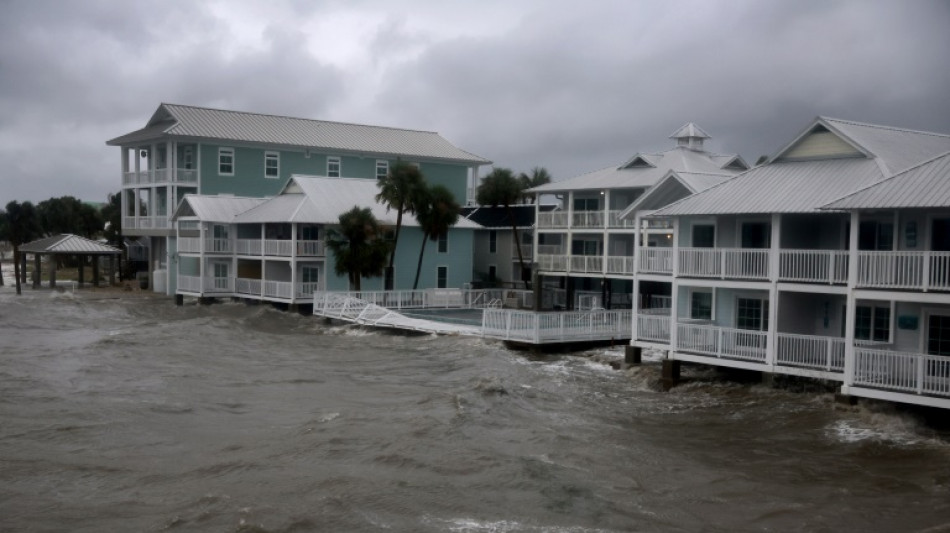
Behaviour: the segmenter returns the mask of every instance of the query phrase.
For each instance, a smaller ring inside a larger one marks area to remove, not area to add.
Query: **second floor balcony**
[[[185,253],[228,254],[247,256],[290,257],[323,257],[326,253],[324,240],[302,240],[246,239],[208,238],[202,239],[198,237],[179,237],[178,242],[178,252]]]
[[[198,171],[195,169],[177,168],[173,169],[165,168],[160,169],[147,169],[136,171],[124,172],[122,176],[122,185],[127,186],[177,183],[198,185]]]
[[[123,231],[133,230],[167,230],[171,229],[171,224],[168,216],[124,216],[122,219],[122,227]]]
[[[623,210],[594,210],[592,211],[555,211],[538,213],[537,228],[542,229],[566,229],[570,228],[577,229],[635,229],[635,220],[627,220],[619,218]]]
[[[538,253],[537,262],[541,271],[548,272],[578,273],[591,274],[605,274],[634,275],[634,264],[633,257],[629,256],[576,255],[562,254],[546,254]]]

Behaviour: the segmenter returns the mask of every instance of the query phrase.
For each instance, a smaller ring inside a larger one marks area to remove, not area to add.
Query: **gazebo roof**
[[[72,234],[61,234],[37,240],[24,244],[19,248],[21,252],[49,254],[107,255],[122,253],[120,249]]]

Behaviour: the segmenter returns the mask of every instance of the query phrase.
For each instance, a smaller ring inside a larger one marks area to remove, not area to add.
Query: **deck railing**
[[[603,256],[598,255],[596,256],[572,255],[570,258],[570,268],[571,272],[591,273],[598,273],[603,272]]]
[[[122,219],[122,223],[123,229],[170,229],[171,227],[169,217],[165,216],[142,216],[138,217],[132,216],[124,216]]]
[[[123,185],[137,185],[167,183],[197,183],[198,179],[197,169],[191,169],[177,168],[174,174],[167,168],[146,170],[124,172],[122,176],[122,181]]]
[[[855,365],[853,385],[904,392],[913,394],[950,397],[950,357],[872,349],[857,347],[855,351]]]
[[[950,252],[915,251],[859,251],[858,256],[858,271],[856,285],[861,287],[895,289],[950,290]]]
[[[545,343],[596,340],[622,339],[630,337],[631,327],[631,310],[616,310],[610,311],[600,310],[569,312],[555,312],[541,313],[500,309],[484,309],[482,329],[484,336],[503,340],[526,342],[537,344]]]
[[[633,275],[634,273],[634,258],[630,256],[607,256],[607,273]]]
[[[297,255],[310,257],[319,256],[325,256],[325,243],[321,240],[297,240]]]
[[[766,348],[767,336],[765,332],[705,325],[684,323],[677,323],[677,349],[685,352],[689,352],[716,357],[736,359],[765,363],[766,358]]]
[[[812,282],[822,282],[832,284],[842,284],[847,282],[849,257],[847,250],[817,250],[789,249],[780,251],[780,258],[779,279],[785,281]]]
[[[538,244],[538,255],[565,255],[565,249],[562,245],[558,244]]]
[[[237,239],[235,242],[235,254],[240,255],[260,256],[263,247],[261,239]]]
[[[197,237],[179,237],[177,241],[177,248],[179,253],[201,253],[201,239]]]
[[[639,273],[671,274],[673,270],[672,260],[673,260],[673,247],[642,247],[639,251]]]
[[[604,228],[604,211],[575,211],[572,215],[572,227],[577,228]]]
[[[232,278],[216,277],[204,277],[203,279],[199,276],[179,275],[177,281],[179,292],[184,292],[206,294],[232,293],[234,290],[234,281]]]
[[[661,315],[645,314],[642,309],[637,318],[637,340],[649,341],[668,344],[670,341],[670,331],[671,317],[668,315],[665,316]]]
[[[479,289],[475,290],[457,289],[426,289],[422,290],[372,291],[316,291],[314,298],[315,311],[330,301],[337,301],[341,298],[347,298],[359,300],[369,304],[395,310],[408,309],[443,308],[485,308],[493,305],[500,305],[509,293],[514,294],[529,292],[510,289]]]
[[[237,278],[235,282],[235,293],[240,294],[258,296],[262,295],[261,284],[261,279]]]
[[[769,279],[769,249],[728,248],[679,248],[679,275],[693,277],[713,277],[735,279]]]
[[[628,228],[632,229],[636,228],[636,220],[631,220],[621,219],[620,215],[624,210],[612,210],[608,212],[608,227],[613,228]]]
[[[264,254],[268,256],[291,256],[293,249],[293,241],[289,240],[274,240],[268,239],[264,241]]]
[[[845,355],[845,338],[780,333],[776,333],[777,344],[776,363],[780,366],[788,366],[835,372],[843,372]]]
[[[209,238],[205,240],[205,247],[204,251],[207,253],[231,253],[233,250],[231,240],[227,238]]]
[[[538,213],[537,222],[537,228],[568,228],[568,212],[564,211],[552,211],[550,212],[542,212]]]
[[[552,255],[539,253],[537,257],[538,267],[540,271],[561,272],[566,272],[567,270],[569,256],[565,255]]]

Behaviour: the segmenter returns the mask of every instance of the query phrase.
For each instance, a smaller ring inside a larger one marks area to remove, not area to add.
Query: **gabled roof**
[[[493,229],[498,228],[510,229],[512,226],[508,211],[505,207],[479,206],[475,207],[464,207],[461,215],[485,228]],[[511,206],[511,210],[514,215],[516,227],[523,228],[533,227],[535,223],[535,205],[517,205]],[[542,212],[548,212],[553,210],[558,206],[552,205],[542,205],[538,207]]]
[[[877,209],[950,207],[950,151],[938,156],[898,174],[827,204],[822,208],[831,209]]]
[[[237,215],[265,202],[264,198],[254,198],[219,196],[208,196],[188,194],[184,197],[173,215],[173,221],[185,217],[195,217],[202,221],[211,222],[230,223]]]
[[[336,178],[293,175],[281,193],[234,217],[233,223],[274,223],[281,222],[327,224],[338,224],[340,215],[356,206],[370,208],[373,215],[381,224],[395,225],[397,213],[376,201],[375,196],[379,191],[376,179]],[[478,225],[461,217],[454,228],[469,229],[478,229]],[[402,222],[403,226],[419,226],[418,222],[413,215],[404,214]]]
[[[456,147],[437,133],[433,132],[325,121],[162,103],[144,128],[107,141],[107,145],[120,146],[169,137],[183,139],[233,141],[292,147],[303,149],[309,148],[352,153],[415,157],[482,165],[491,162]]]
[[[34,253],[63,254],[104,255],[113,254],[122,254],[120,249],[92,240],[72,234],[62,234],[37,240],[24,244],[19,248],[21,252]]]
[[[801,213],[814,212],[840,198],[890,177],[893,173],[890,169],[904,165],[917,156],[916,163],[950,150],[950,136],[938,134],[818,117],[802,133],[776,153],[766,164],[752,169],[715,187],[686,198],[656,212],[657,216],[770,213]],[[826,135],[831,133],[839,147],[853,147],[846,156],[827,155],[808,158],[789,158],[785,155],[791,153],[810,135],[816,133]]]
[[[691,138],[696,138],[707,139],[711,137],[697,125],[692,122],[688,122],[681,127],[675,132],[669,136],[670,139]]]
[[[678,146],[669,150],[654,154],[638,154],[619,167],[610,167],[565,180],[547,184],[527,190],[528,192],[541,194],[566,192],[573,190],[591,190],[633,188],[648,188],[659,182],[669,171],[688,172],[707,174],[735,175],[739,169],[725,168],[739,157],[734,155],[721,155],[693,149],[683,146]],[[651,165],[629,166],[633,163],[641,160]]]
[[[655,185],[624,210],[620,215],[621,219],[631,218],[634,213],[641,210],[654,210],[659,209],[673,202],[695,193],[703,191],[734,177],[730,175],[677,172],[671,170]]]

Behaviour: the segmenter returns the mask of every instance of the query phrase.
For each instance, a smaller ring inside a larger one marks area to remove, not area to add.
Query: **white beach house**
[[[656,211],[646,219],[671,226],[672,247],[669,251],[637,246],[635,296],[638,306],[633,325],[633,345],[667,350],[669,359],[841,381],[844,394],[950,408],[950,155],[950,136],[820,117],[761,166]],[[656,281],[673,284],[668,306],[648,306],[639,295]],[[642,214],[628,213],[637,221]]]

